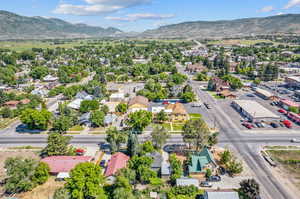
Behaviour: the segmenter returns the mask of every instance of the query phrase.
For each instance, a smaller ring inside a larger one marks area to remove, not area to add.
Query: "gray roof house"
[[[94,97],[91,95],[90,95],[84,91],[80,91],[82,92],[78,92],[75,97],[75,99],[89,100],[93,100]]]
[[[145,155],[152,158],[153,158],[153,162],[151,166],[151,169],[157,171],[159,171],[160,170],[162,165],[163,159],[162,155],[158,152],[154,151],[156,152],[149,153]]]
[[[90,119],[91,115],[91,112],[86,113],[82,114],[80,118],[79,119],[79,124],[82,125],[89,126],[90,127],[92,123],[91,123]]]
[[[231,191],[206,191],[203,198],[206,199],[239,199],[239,196],[237,192]]]
[[[109,125],[113,124],[117,119],[117,115],[113,114],[109,114],[105,116],[104,119],[104,125],[108,126]]]

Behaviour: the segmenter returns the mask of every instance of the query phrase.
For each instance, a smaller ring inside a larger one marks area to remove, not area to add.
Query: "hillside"
[[[141,37],[152,38],[219,38],[228,37],[247,36],[261,34],[286,33],[300,33],[300,14],[288,14],[286,15],[281,15],[262,18],[250,18],[233,20],[211,21],[205,21],[187,22],[171,25],[163,26],[157,29],[151,30],[146,31],[140,35]]]
[[[118,29],[114,28],[105,28],[89,26],[84,24],[72,24],[62,20],[54,18],[34,17],[27,17],[18,15],[5,11],[0,11],[0,40],[15,39],[38,39],[61,38],[74,38],[99,37],[114,36],[112,35],[122,32]]]

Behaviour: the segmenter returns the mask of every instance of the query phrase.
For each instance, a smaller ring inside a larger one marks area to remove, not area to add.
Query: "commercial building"
[[[289,76],[291,77],[286,77],[285,80],[286,85],[289,87],[298,88],[300,88],[300,76]]]
[[[266,100],[276,100],[279,98],[277,97],[272,93],[266,90],[260,88],[256,88],[255,90],[255,94],[260,97]]]
[[[235,100],[232,102],[232,106],[241,114],[245,117],[252,121],[262,121],[260,120],[269,121],[276,120],[280,119],[280,117],[264,107],[260,104],[255,101],[247,100]]]

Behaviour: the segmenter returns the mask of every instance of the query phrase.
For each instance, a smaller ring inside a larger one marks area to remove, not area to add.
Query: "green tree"
[[[196,78],[197,81],[207,81],[208,79],[207,75],[203,73],[197,73]]]
[[[222,165],[226,165],[232,160],[232,156],[231,152],[227,149],[225,151],[220,154],[220,162]]]
[[[231,175],[234,175],[242,173],[243,169],[243,165],[242,162],[237,161],[237,160],[238,159],[234,158],[229,162],[227,163],[226,168]]]
[[[196,146],[196,150],[198,151],[203,149],[207,143],[210,132],[210,131],[207,125],[204,120],[200,118],[201,119],[194,120],[190,120],[183,126],[183,130],[182,134],[184,142],[188,143],[190,147],[192,146]]]
[[[246,179],[248,180],[244,180],[240,183],[240,187],[241,186],[239,191],[240,191],[242,195],[246,197],[246,199],[258,199],[260,194],[260,187],[258,183],[253,179]]]
[[[112,195],[114,199],[135,199],[135,198],[132,192],[133,191],[129,179],[123,176],[117,176],[116,181],[113,187],[113,190]]]
[[[33,182],[40,185],[46,183],[48,179],[50,175],[49,176],[50,169],[48,165],[49,164],[47,164],[43,162],[39,162],[39,163],[35,170],[34,174],[32,178]]]
[[[174,184],[176,183],[176,179],[180,178],[183,174],[183,170],[182,163],[177,158],[175,154],[171,154],[169,157],[170,166],[171,170],[171,174],[170,179],[173,185]]]
[[[167,113],[166,115],[165,111],[161,110],[158,114],[157,112],[155,119],[159,122],[164,122],[168,120],[169,119]]]
[[[169,137],[170,139],[170,133],[162,126],[155,126],[151,134],[152,140],[152,141],[154,145],[157,149],[162,149],[163,146],[166,142]]]
[[[95,100],[83,100],[80,105],[79,111],[83,113],[88,113],[86,112],[93,111],[99,109],[99,102]]]
[[[8,107],[5,107],[1,109],[1,116],[4,118],[12,118],[14,115],[12,110]]]
[[[131,128],[133,131],[142,132],[145,127],[149,125],[152,121],[152,114],[150,112],[142,110],[131,113],[130,115],[129,113],[128,120],[126,120],[126,124],[131,127]]]
[[[67,182],[65,186],[71,195],[71,199],[85,199],[89,198],[94,199],[106,199],[107,197],[103,188],[104,183],[105,181],[100,166],[93,163],[92,163],[86,162],[88,163],[82,163],[78,164],[75,168],[71,170],[69,179],[67,179]]]
[[[136,134],[130,133],[128,137],[127,146],[127,154],[132,157],[136,155],[138,153],[138,149],[139,145],[138,138]]]
[[[155,150],[153,145],[151,141],[147,141],[142,144],[140,146],[139,154],[141,155],[145,155],[145,154],[154,152]]]
[[[47,129],[52,117],[52,113],[44,109],[41,110],[41,111],[33,109],[26,109],[21,113],[21,117],[20,118],[22,122],[23,123],[27,125],[29,129],[47,130],[45,129]]]
[[[210,169],[206,169],[205,177],[208,178],[210,178],[212,175],[212,170]]]
[[[62,188],[57,189],[54,194],[53,199],[71,199],[70,193],[69,192],[66,188],[62,187]]]
[[[33,79],[41,79],[48,75],[49,73],[49,69],[47,67],[41,66],[37,66],[39,67],[34,67],[29,74]]]
[[[127,112],[128,107],[126,103],[121,103],[116,106],[116,110],[115,111],[123,114]]]
[[[137,168],[137,177],[139,181],[143,184],[146,184],[150,183],[150,179],[153,178],[157,177],[157,173],[149,168],[149,166],[146,166],[142,165]]]
[[[90,119],[93,125],[93,126],[97,127],[104,126],[104,119],[105,115],[104,112],[96,110],[97,111],[93,111],[91,114],[91,118]]]
[[[62,116],[59,117],[54,120],[53,127],[54,131],[56,131],[60,133],[66,133],[67,129],[68,130],[71,126],[72,128],[73,122],[71,117],[62,115]]]
[[[112,154],[118,151],[119,151],[122,144],[126,143],[127,139],[128,136],[126,132],[120,131],[118,131],[116,127],[110,127],[106,132],[106,140],[110,145]]]
[[[184,102],[189,103],[195,101],[196,97],[197,96],[193,93],[195,92],[186,92],[182,93],[180,97],[181,97],[181,98]]]
[[[214,133],[210,135],[209,134],[208,141],[208,146],[211,147],[217,144],[218,142],[218,137],[219,133]]]
[[[69,146],[69,143],[72,138],[71,136],[66,136],[59,134],[61,133],[52,132],[54,133],[50,133],[48,137],[47,146],[42,150],[42,154],[45,156],[50,156],[65,155],[69,155],[71,152],[71,150]]]

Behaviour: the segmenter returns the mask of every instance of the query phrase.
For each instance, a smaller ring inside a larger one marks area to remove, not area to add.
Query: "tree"
[[[152,141],[154,145],[157,149],[161,149],[166,142],[169,137],[170,139],[170,133],[162,126],[155,126],[151,134],[152,140]]]
[[[66,133],[66,132],[73,124],[72,119],[71,117],[62,115],[62,116],[59,117],[54,120],[53,127],[54,130],[60,133]]]
[[[100,109],[104,114],[107,114],[109,111],[109,107],[106,105],[102,105]]]
[[[150,168],[149,166],[142,165],[137,168],[137,177],[139,181],[143,184],[147,184],[150,183],[150,179],[153,178],[157,177],[157,173]]]
[[[242,162],[237,161],[236,157],[235,159],[234,157],[232,160],[227,163],[226,168],[231,175],[239,174],[243,171],[243,167]]]
[[[183,174],[183,170],[182,163],[177,158],[175,154],[171,154],[169,157],[170,166],[171,170],[171,175],[170,179],[173,184],[177,183],[176,182],[176,179],[180,178]]]
[[[184,102],[189,103],[195,101],[196,97],[194,93],[195,92],[185,92],[181,94],[181,98]]]
[[[117,176],[123,176],[127,179],[128,179],[131,184],[135,184],[136,180],[136,174],[135,170],[133,170],[129,168],[123,168],[121,169],[117,172]]]
[[[246,179],[248,180],[243,180],[240,184],[240,191],[243,195],[244,196],[248,199],[259,199],[260,191],[260,187],[258,183],[253,179]]]
[[[33,182],[40,185],[45,183],[45,181],[46,183],[49,177],[50,168],[49,168],[48,164],[47,164],[43,162],[39,162],[39,163],[36,169],[35,170],[32,180],[33,180]]]
[[[12,118],[14,115],[12,110],[8,107],[5,107],[1,109],[1,116],[4,118]]]
[[[91,114],[91,118],[90,119],[93,125],[93,126],[97,127],[104,126],[104,119],[105,115],[104,112],[96,110],[97,111],[93,111]]]
[[[39,66],[38,67],[34,67],[29,74],[33,79],[41,79],[48,75],[49,73],[49,69],[47,67]]]
[[[204,120],[200,118],[201,119],[194,120],[190,120],[184,125],[182,134],[184,142],[188,143],[190,147],[191,146],[196,146],[196,150],[198,151],[202,149],[207,143],[210,132],[210,131],[207,125]]]
[[[69,143],[72,138],[71,136],[64,136],[59,133],[53,132],[54,133],[50,133],[48,137],[47,145],[42,151],[42,155],[47,156],[66,155],[70,154],[72,152],[69,146]]]
[[[70,193],[69,192],[66,188],[62,187],[62,188],[57,189],[54,194],[53,199],[71,199]]]
[[[29,129],[47,130],[49,124],[52,117],[52,113],[46,110],[47,109],[42,109],[41,111],[33,109],[26,109],[21,113],[21,117],[20,118],[22,122],[23,123],[27,125]]]
[[[218,137],[219,133],[214,133],[210,135],[209,134],[208,141],[208,146],[211,147],[217,144],[218,142]]]
[[[133,131],[142,132],[144,128],[150,124],[152,120],[152,114],[150,112],[142,110],[134,112],[130,114],[129,113],[128,120],[126,120],[126,124],[131,127],[131,128]]]
[[[102,199],[106,199],[107,197],[104,191],[103,186],[105,181],[100,166],[93,163],[87,162],[88,163],[82,163],[78,164],[75,168],[71,170],[69,179],[67,179],[67,182],[65,186],[66,188],[69,192],[71,196],[71,199],[85,199],[89,198]]]
[[[83,100],[80,105],[79,111],[82,113],[86,113],[90,111],[93,111],[99,109],[99,102],[95,100]]]
[[[127,112],[128,107],[126,103],[121,103],[116,106],[116,110],[115,111],[123,114]]]
[[[113,190],[112,195],[114,199],[125,199],[123,198],[130,199],[135,199],[132,192],[132,187],[130,183],[129,179],[124,176],[120,175],[121,176],[117,176],[116,181],[113,187]]]
[[[197,73],[196,78],[197,81],[207,81],[208,79],[207,75],[203,73]]]
[[[138,152],[138,148],[139,144],[137,135],[132,133],[130,133],[128,138],[127,145],[127,154],[132,157],[136,155]]]
[[[155,151],[154,147],[151,141],[148,141],[144,142],[144,143],[140,145],[140,149],[139,153],[140,155],[144,155],[148,153],[151,153]]]
[[[212,172],[211,169],[207,169],[205,175],[206,178],[210,178],[212,176]]]
[[[230,151],[228,150],[226,150],[220,154],[220,162],[222,165],[226,165],[231,161],[232,157],[232,155]]]
[[[127,139],[128,136],[126,132],[118,131],[116,127],[110,127],[106,132],[106,140],[110,145],[112,154],[120,150],[121,144],[122,144],[126,143]]]
[[[158,114],[157,112],[155,119],[160,122],[163,122],[168,120],[168,115],[164,112],[166,111],[161,110]]]

